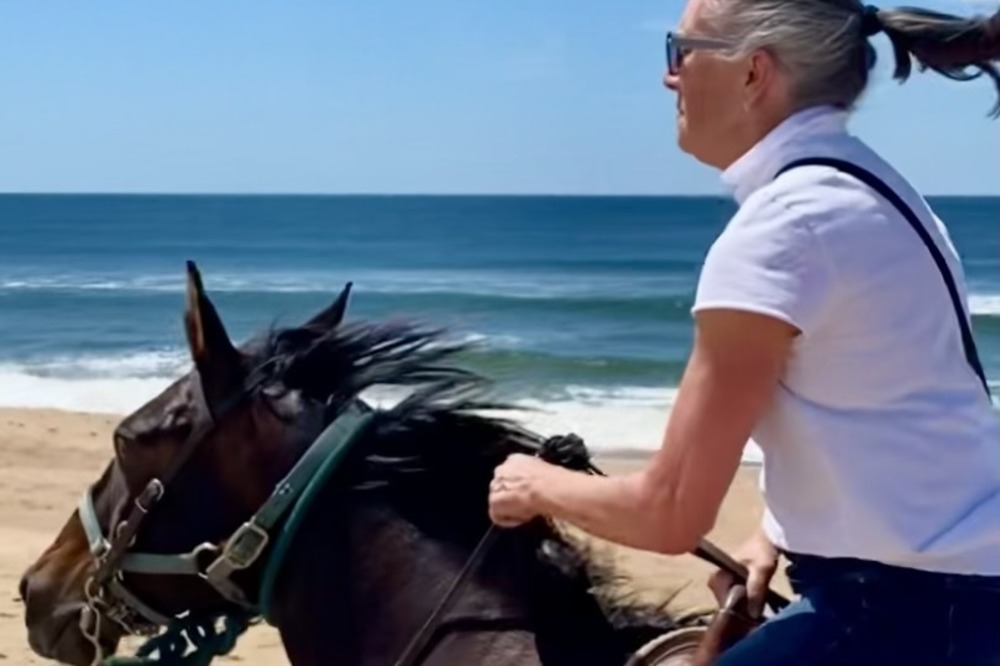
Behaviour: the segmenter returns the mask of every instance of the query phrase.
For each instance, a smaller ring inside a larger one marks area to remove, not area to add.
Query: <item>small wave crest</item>
[[[109,355],[86,354],[74,355],[67,354],[28,359],[16,363],[0,361],[0,375],[11,373],[16,374],[21,373],[40,378],[51,378],[73,380],[100,379],[159,379],[176,377],[187,371],[191,363],[188,351],[184,348],[167,348]],[[487,354],[494,348],[516,349],[523,339],[513,335],[488,335],[469,331],[452,342],[466,345]]]
[[[124,415],[133,411],[167,387],[173,379],[159,377],[77,378],[39,376],[31,373],[0,368],[0,407],[50,408],[66,410],[118,414]]]
[[[349,279],[354,282],[356,292],[389,298],[418,299],[439,298],[458,310],[487,307],[492,311],[559,308],[610,317],[639,316],[665,318],[687,317],[694,288],[694,275],[673,273],[537,273],[466,270],[382,270],[364,269],[350,274],[325,271],[279,272],[219,272],[207,276],[207,286],[212,293],[309,295],[337,293]],[[184,291],[184,277],[180,274],[125,275],[73,273],[60,275],[0,276],[0,292],[16,293],[33,292],[96,292],[132,294],[164,294]],[[973,315],[991,318],[1000,316],[1000,293],[980,292],[969,295],[969,306]]]
[[[31,360],[16,364],[0,364],[0,373],[21,371],[40,378],[91,379],[101,378],[118,379],[134,378],[132,379],[160,378],[176,376],[184,372],[189,364],[189,358],[185,350],[176,349],[129,353],[111,356],[83,355],[78,356],[64,355]]]
[[[1000,316],[1000,294],[972,294],[969,298],[969,304],[970,310],[974,315],[987,316]]]
[[[189,363],[186,353],[181,350],[162,350],[107,356],[58,356],[15,363],[0,363],[0,406],[15,407],[46,408],[124,414],[133,411],[167,387],[177,377],[187,370]]]
[[[679,286],[687,286],[687,278],[678,274],[608,273],[575,273],[473,270],[384,270],[362,269],[348,272],[310,271],[282,272],[214,272],[205,275],[207,289],[214,292],[285,293],[325,293],[338,291],[346,281],[352,281],[358,291],[380,294],[416,295],[427,294],[454,294],[540,300],[559,298],[578,298],[677,294]],[[94,291],[181,292],[184,288],[184,276],[179,272],[147,275],[84,273],[54,275],[0,276],[0,291]]]

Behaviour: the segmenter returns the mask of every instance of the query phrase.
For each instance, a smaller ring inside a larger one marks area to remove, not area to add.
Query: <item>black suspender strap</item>
[[[959,323],[965,354],[968,362],[982,383],[989,398],[990,390],[976,347],[972,332],[959,296],[954,279],[943,256],[927,230],[911,208],[883,181],[872,173],[855,164],[835,158],[812,157],[793,161],[782,168],[777,175],[799,166],[813,165],[830,166],[854,176],[872,188],[894,205],[920,237],[930,253],[946,284]]]

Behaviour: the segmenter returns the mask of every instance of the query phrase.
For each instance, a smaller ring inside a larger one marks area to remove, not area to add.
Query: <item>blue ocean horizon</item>
[[[550,432],[576,431],[600,448],[649,450],[657,446],[691,342],[690,308],[700,264],[711,242],[736,208],[726,197],[535,196],[67,195],[0,195],[0,406],[44,407],[122,413],[134,410],[189,367],[182,328],[184,261],[193,258],[233,338],[239,341],[276,323],[298,323],[331,301],[347,281],[354,283],[350,319],[410,318],[447,328],[476,346],[464,361],[497,381],[497,392],[539,412],[524,415],[528,424]],[[1000,385],[1000,197],[930,197],[963,257],[970,288],[974,330],[991,384]]]

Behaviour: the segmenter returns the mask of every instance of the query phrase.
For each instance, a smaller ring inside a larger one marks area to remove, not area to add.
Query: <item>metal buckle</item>
[[[248,568],[254,564],[269,543],[269,533],[251,520],[242,525],[226,543],[219,558],[214,561],[206,570],[206,574],[209,578],[213,578],[213,573],[221,563],[225,562],[230,570],[240,570]]]
[[[98,561],[98,563],[103,562],[111,549],[111,542],[102,536],[100,541],[91,544],[91,553],[94,559]]]
[[[163,484],[159,479],[155,478],[149,482],[144,490],[135,500],[134,505],[144,514],[148,514],[154,504],[158,502],[163,497],[165,489]]]
[[[78,627],[87,642],[93,647],[95,655],[92,664],[103,664],[105,657],[105,653],[100,641],[101,629],[101,615],[91,606],[87,605],[82,608],[78,622]]]
[[[112,605],[105,605],[104,609],[104,615],[110,620],[129,630],[134,626],[134,622],[136,617],[134,612],[123,603],[117,603]]]
[[[206,554],[217,555],[219,554],[220,550],[217,545],[210,542],[204,542],[191,551],[190,556],[195,565],[201,565],[201,557]],[[204,576],[205,572],[198,566],[200,575]]]

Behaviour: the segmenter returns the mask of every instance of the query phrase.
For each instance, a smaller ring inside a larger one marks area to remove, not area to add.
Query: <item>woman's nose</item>
[[[679,79],[677,75],[671,73],[669,68],[665,68],[662,80],[664,87],[677,93],[678,89]]]

